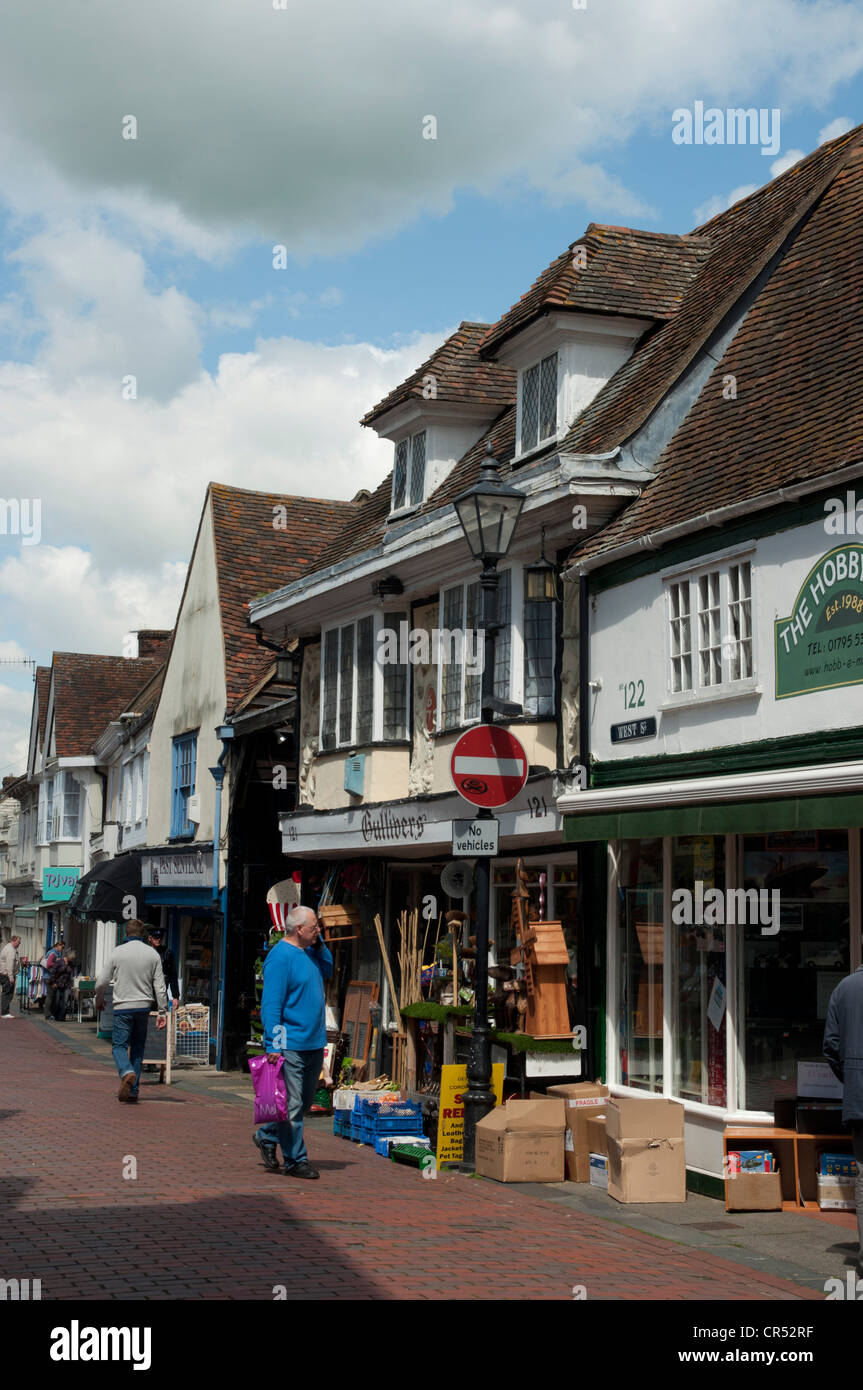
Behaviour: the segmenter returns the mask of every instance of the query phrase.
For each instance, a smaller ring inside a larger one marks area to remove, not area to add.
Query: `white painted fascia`
[[[494,352],[494,360],[517,369],[532,365],[538,355],[543,356],[545,347],[552,349],[563,342],[574,339],[584,343],[618,341],[622,343],[633,342],[653,325],[654,320],[620,315],[590,314],[579,311],[558,310],[544,315],[515,334]]]
[[[98,765],[98,761],[96,757],[92,755],[84,756],[69,756],[56,759],[56,769],[61,770],[66,768],[73,769],[77,768],[81,769],[94,768]]]
[[[653,783],[645,783],[611,789],[599,789],[564,793],[555,804],[562,814],[581,815],[648,810],[690,805],[786,798],[819,794],[859,794],[863,789],[863,760],[803,768],[775,770]]]
[[[479,424],[493,419],[505,409],[504,405],[485,402],[462,402],[412,398],[394,407],[370,426],[379,437],[394,442],[423,428],[431,428],[437,425],[459,425],[466,421]]]
[[[450,503],[443,508],[427,515],[420,526],[408,526],[400,533],[394,530],[381,545],[362,553],[343,566],[333,566],[319,574],[292,583],[250,604],[250,623],[265,623],[294,614],[317,600],[328,599],[342,610],[347,600],[344,590],[349,585],[358,584],[392,570],[394,566],[422,561],[411,579],[412,585],[433,582],[448,570],[452,562],[439,552],[459,542],[464,550],[464,567],[475,564],[469,556],[458,516]],[[574,455],[560,461],[553,455],[534,470],[512,475],[527,498],[523,512],[524,517],[563,502],[569,505],[574,492],[582,493],[581,485],[575,486],[579,461]],[[615,469],[608,463],[609,455],[597,456],[602,468],[608,468],[605,482],[601,474],[590,479],[584,493],[597,498],[635,495],[626,490],[635,475]],[[534,544],[533,535],[526,535],[522,546],[529,550]],[[521,548],[518,531],[514,555]],[[332,592],[336,585],[340,592],[337,599]]]

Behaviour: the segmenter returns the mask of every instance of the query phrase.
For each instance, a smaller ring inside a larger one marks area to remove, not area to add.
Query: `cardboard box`
[[[856,1195],[855,1180],[842,1176],[819,1176],[817,1189],[819,1206],[821,1210],[839,1210],[852,1211],[856,1210]]]
[[[561,1099],[543,1099],[513,1100],[493,1111],[478,1122],[476,1136],[476,1170],[478,1174],[503,1182],[560,1182],[564,1180],[564,1108]]]
[[[608,1160],[605,1154],[590,1153],[589,1158],[589,1180],[591,1185],[608,1190]]]
[[[582,1082],[553,1085],[547,1088],[547,1098],[558,1097],[564,1101],[566,1126],[565,1147],[566,1176],[569,1181],[587,1183],[590,1178],[589,1154],[590,1146],[587,1135],[586,1122],[588,1118],[604,1114],[609,1095],[608,1087],[599,1082]]]
[[[621,1202],[682,1202],[686,1200],[686,1181],[683,1104],[666,1099],[625,1097],[608,1102],[606,1110],[606,1127],[609,1194]]]
[[[781,1174],[777,1172],[768,1173],[760,1172],[741,1172],[729,1175],[726,1181],[727,1208],[731,1211],[770,1211],[782,1209],[782,1195]]]
[[[590,1155],[607,1155],[606,1120],[605,1113],[597,1115],[591,1114],[585,1118],[585,1125]]]

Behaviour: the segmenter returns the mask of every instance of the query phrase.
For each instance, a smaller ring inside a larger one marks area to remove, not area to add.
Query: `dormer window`
[[[395,512],[404,508],[421,504],[424,499],[426,464],[426,431],[424,430],[396,444],[392,491],[392,503],[391,510]]]
[[[558,355],[556,351],[523,371],[521,375],[521,417],[520,452],[525,453],[557,434],[558,380]]]

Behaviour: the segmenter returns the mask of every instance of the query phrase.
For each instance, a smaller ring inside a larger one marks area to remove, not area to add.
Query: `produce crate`
[[[333,1129],[334,1135],[350,1139],[351,1135],[351,1112],[343,1110],[335,1110],[333,1113]]]
[[[411,1133],[399,1133],[392,1135],[384,1135],[376,1137],[374,1141],[374,1152],[380,1156],[389,1157],[392,1146],[402,1144],[411,1148],[418,1147],[430,1152],[430,1144],[428,1140]]]
[[[373,1144],[375,1139],[387,1135],[423,1135],[423,1120],[421,1104],[414,1102],[406,1102],[396,1105],[383,1105],[372,1107],[363,1113],[362,1123],[363,1131],[363,1142]]]

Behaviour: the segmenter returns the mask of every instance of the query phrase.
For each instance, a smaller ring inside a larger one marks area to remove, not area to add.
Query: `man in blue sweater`
[[[299,906],[288,912],[284,937],[270,951],[264,960],[261,1017],[268,1060],[273,1066],[283,1060],[283,1073],[287,1094],[288,1119],[261,1126],[252,1136],[269,1170],[278,1171],[277,1143],[281,1146],[286,1176],[316,1180],[320,1173],[309,1164],[303,1133],[303,1113],[312,1105],[321,1069],[326,1038],[324,981],[333,975],[332,955],[321,940],[317,916],[312,909]]]

